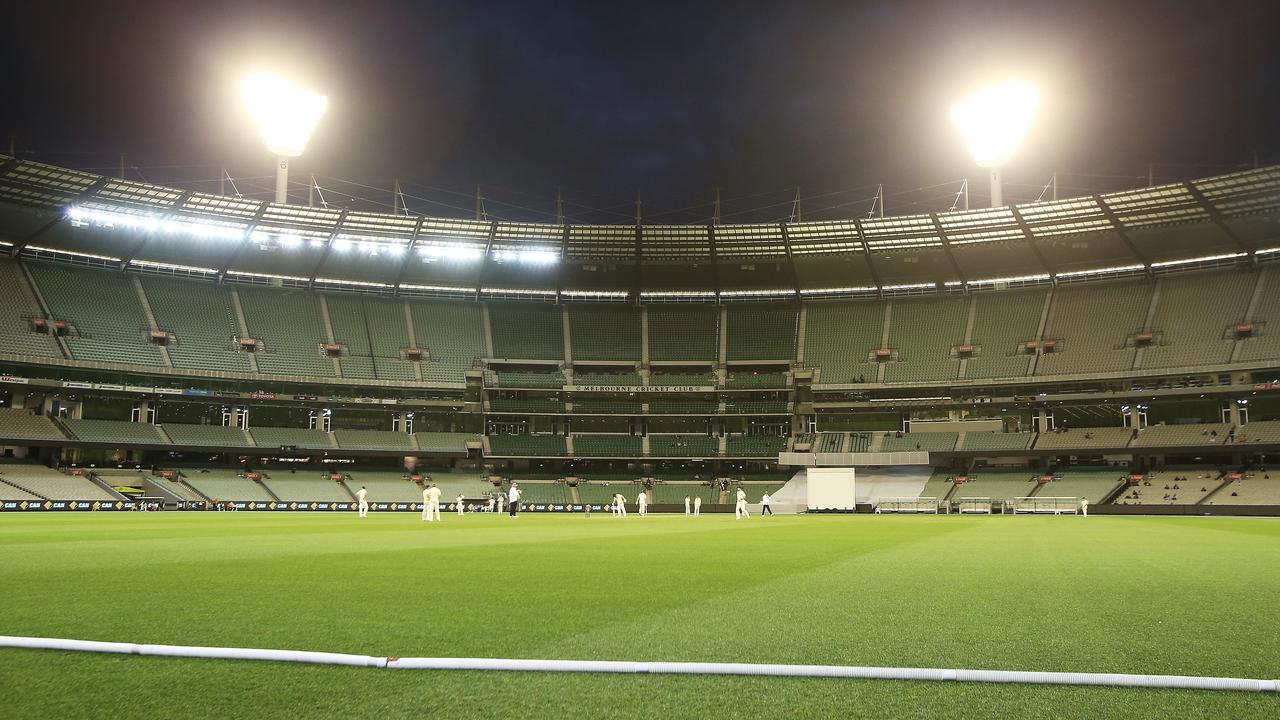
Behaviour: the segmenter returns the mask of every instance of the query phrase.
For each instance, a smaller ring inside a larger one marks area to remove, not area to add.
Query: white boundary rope
[[[1280,692],[1280,680],[1270,680],[1193,676],[951,669],[734,663],[596,661],[479,658],[402,658],[308,651],[143,644],[13,636],[0,636],[0,647],[176,657],[287,662],[396,669],[645,674],[770,676],[878,679],[1105,686],[1267,692]]]

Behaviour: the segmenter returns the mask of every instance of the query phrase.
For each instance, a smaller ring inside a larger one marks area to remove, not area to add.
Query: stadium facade
[[[121,501],[129,488],[172,501],[234,500],[251,507],[347,506],[354,484],[371,484],[389,503],[412,504],[423,477],[475,499],[516,478],[527,486],[530,500],[550,507],[600,503],[619,490],[630,498],[646,488],[661,507],[693,494],[716,506],[740,483],[757,499],[806,465],[917,465],[904,486],[949,506],[979,495],[1001,509],[1014,497],[1082,496],[1118,512],[1278,511],[1280,483],[1265,476],[1266,458],[1280,448],[1280,168],[1275,166],[1194,181],[1012,207],[843,221],[686,225],[575,225],[436,218],[273,204],[139,183],[0,156],[0,400],[0,444],[15,461],[0,467],[0,498],[9,507]]]

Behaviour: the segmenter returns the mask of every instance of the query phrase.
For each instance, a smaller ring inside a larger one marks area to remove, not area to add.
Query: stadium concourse
[[[167,508],[344,509],[364,485],[379,509],[410,509],[431,480],[479,509],[520,482],[530,509],[574,512],[621,494],[634,504],[642,493],[655,512],[683,511],[684,498],[700,498],[709,513],[731,509],[739,487],[755,505],[766,492],[792,500],[809,467],[858,467],[858,511],[1055,512],[1086,500],[1101,513],[1280,514],[1267,457],[1280,449],[1280,266],[1273,228],[1280,213],[1280,168],[1264,168],[1176,184],[1008,208],[853,221],[701,226],[582,226],[416,217],[273,204],[122,180],[0,156],[0,389],[0,500],[6,510],[130,507],[136,497]]]

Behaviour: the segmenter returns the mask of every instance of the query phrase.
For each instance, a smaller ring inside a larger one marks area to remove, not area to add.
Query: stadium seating
[[[520,478],[516,479],[523,493],[521,497],[523,503],[567,504],[572,502],[571,490],[566,483],[555,481],[529,481]]]
[[[4,492],[6,496],[0,499],[23,500],[30,500],[30,497],[16,497],[21,494],[34,495],[40,498],[55,500],[108,501],[121,499],[99,486],[86,477],[68,475],[51,468],[32,464],[0,464],[0,478],[9,488],[0,487],[0,492]],[[14,488],[24,493],[14,492]]]
[[[650,455],[666,457],[710,457],[718,454],[718,442],[717,438],[704,435],[649,435]]]
[[[479,441],[480,436],[475,434],[467,433],[441,432],[422,432],[414,434],[419,450],[426,452],[457,453],[467,453],[466,442],[471,441]]]
[[[159,328],[172,334],[168,352],[174,367],[179,368],[247,373],[251,370],[247,354],[239,350],[237,340],[241,333],[229,292],[202,280],[164,278],[152,276],[139,276]]]
[[[1054,352],[1042,355],[1037,361],[1036,375],[1070,374],[1127,370],[1132,368],[1136,352],[1128,338],[1143,328],[1153,290],[1151,283],[1135,280],[1109,282],[1096,282],[1060,286],[1056,289],[1043,337],[1057,342]]]
[[[275,500],[260,483],[245,478],[237,470],[212,469],[180,470],[186,483],[210,499],[216,501],[270,501]]]
[[[727,309],[727,359],[731,361],[738,360],[754,360],[793,359],[795,354],[797,316],[794,308],[788,305],[730,305]]]
[[[345,487],[329,478],[328,473],[318,473],[312,470],[293,473],[281,469],[271,473],[261,481],[278,498],[284,502],[351,502],[355,500]]]
[[[32,332],[31,319],[44,317],[18,262],[6,259],[0,259],[0,307],[0,352],[35,356],[61,358],[62,354],[55,340],[51,334]]]
[[[335,374],[332,359],[324,355],[323,346],[328,340],[318,296],[307,292],[242,286],[237,289],[249,334],[263,345],[255,354],[255,361],[260,372],[265,374],[331,376]]]
[[[339,363],[344,377],[410,381],[415,379],[412,362],[401,358],[401,351],[409,346],[404,305],[400,302],[371,297],[331,294],[325,297],[336,343],[346,346]]]
[[[1055,469],[1054,479],[1042,486],[1036,495],[1047,497],[1068,497],[1085,498],[1091,503],[1099,503],[1122,483],[1127,483],[1127,472],[1120,468],[1067,467]]]
[[[185,501],[194,502],[198,502],[204,499],[199,494],[188,487],[176,482],[171,481],[160,475],[148,475],[144,479],[167,493]]]
[[[980,431],[962,433],[957,444],[957,449],[968,451],[1017,450],[1025,450],[1035,436],[1030,433],[1012,433]]]
[[[450,301],[429,301],[412,299],[407,301],[410,308],[417,347],[427,353],[427,358],[420,363],[423,381],[438,383],[465,383],[465,372],[473,367],[477,359],[486,356],[482,310],[478,304]]]
[[[1158,447],[1186,447],[1224,444],[1232,427],[1230,423],[1204,423],[1202,424],[1170,425],[1153,425],[1141,430],[1130,445],[1135,448]]]
[[[1023,376],[1028,374],[1033,357],[1025,353],[1025,342],[1036,339],[1047,290],[1028,290],[978,293],[974,297],[974,321],[970,344],[974,346],[974,354],[966,361],[965,378],[989,378]]]
[[[573,381],[575,385],[590,386],[639,386],[643,384],[639,372],[618,373],[578,372],[574,371]]]
[[[701,497],[704,504],[719,504],[720,488],[703,483],[673,482],[659,482],[653,485],[653,503],[661,504],[683,505],[685,497],[690,497],[691,504],[694,497]]]
[[[726,379],[725,388],[730,389],[785,389],[787,385],[787,375],[783,373],[730,373]]]
[[[648,307],[647,312],[649,353],[651,361],[666,361],[713,362],[717,360],[719,352],[719,308],[707,306],[683,306],[679,307]]]
[[[787,438],[779,436],[739,435],[731,435],[727,437],[726,454],[730,457],[775,457],[786,449]]]
[[[403,432],[345,429],[333,430],[333,435],[339,446],[344,449],[369,450],[389,450],[414,451],[413,436]]]
[[[1242,444],[1259,443],[1280,443],[1280,421],[1258,421],[1239,426],[1235,430],[1234,442]]]
[[[677,386],[712,387],[718,384],[715,376],[711,374],[697,373],[679,373],[655,372],[650,375],[650,386]]]
[[[1256,276],[1243,274],[1237,271],[1167,275],[1160,280],[1160,291],[1152,328],[1159,340],[1142,352],[1141,368],[1152,368],[1223,364],[1229,362],[1234,344],[1234,327],[1243,320],[1253,292]]]
[[[754,504],[761,502],[762,495],[766,493],[772,495],[782,488],[785,483],[771,483],[743,482],[738,484],[730,490],[736,493],[736,488],[740,488],[747,494],[747,503]]]
[[[19,409],[0,408],[0,438],[19,440],[64,440],[65,436],[49,417],[39,416],[27,411]]]
[[[936,498],[940,501],[947,497],[954,487],[954,475],[952,472],[936,468],[930,476],[921,492],[920,497],[931,497]]]
[[[712,397],[701,397],[699,398],[656,398],[649,401],[649,412],[655,414],[686,414],[703,415],[717,413],[720,403]]]
[[[951,355],[952,348],[963,344],[969,309],[968,297],[953,297],[922,299],[893,299],[891,309],[889,347],[897,353],[897,361],[886,364],[884,381],[890,383],[937,381],[954,379],[958,376],[959,361]]]
[[[526,398],[508,397],[492,397],[489,402],[489,411],[494,412],[533,413],[565,413],[564,403],[557,399],[546,397],[530,397]]]
[[[1147,474],[1144,483],[1129,486],[1116,501],[1120,504],[1171,505],[1191,505],[1200,503],[1222,484],[1222,474],[1218,471],[1192,467],[1168,466]]]
[[[637,415],[642,413],[642,401],[634,398],[614,398],[580,397],[573,400],[573,413],[589,413],[630,414]]]
[[[805,344],[804,361],[807,366],[819,368],[819,376],[815,382],[822,384],[837,384],[876,380],[877,364],[871,359],[875,350],[881,348],[883,337],[885,308],[883,303],[871,301],[858,302],[814,302],[806,304]]]
[[[503,372],[486,373],[485,378],[486,385],[501,388],[561,388],[566,382],[563,374],[559,372]]]
[[[1061,429],[1036,435],[1034,449],[1112,449],[1128,447],[1135,433],[1131,428],[1117,427],[1083,427],[1067,430]]]
[[[396,471],[351,470],[345,483],[352,495],[364,485],[368,493],[368,502],[422,502],[422,488],[408,477],[406,472]],[[453,497],[445,497],[442,490],[442,500],[452,501]]]
[[[161,426],[174,445],[182,445],[212,447],[253,447],[244,431],[238,428],[212,425],[201,425],[166,423]]]
[[[162,366],[164,362],[158,347],[147,342],[150,326],[130,276],[106,273],[58,264],[29,263],[28,267],[55,320],[68,322],[76,330],[65,339],[74,358],[79,360]]]
[[[641,455],[642,441],[640,437],[616,434],[575,434],[573,438],[574,454],[578,456],[615,457],[633,457]]]
[[[788,412],[788,404],[786,400],[778,399],[743,399],[732,396],[725,404],[725,412],[729,414],[757,414],[784,413]]]
[[[883,437],[881,452],[910,452],[914,451],[947,452],[954,450],[959,435],[954,432],[924,432],[906,433],[886,432]]]
[[[169,443],[157,426],[148,424],[125,421],[82,419],[65,419],[62,423],[76,439],[88,442],[131,444],[145,444],[156,445]]]
[[[636,498],[642,487],[639,483],[626,481],[613,481],[611,482],[596,482],[578,483],[577,490],[581,502],[593,504],[607,504],[611,502],[614,494],[619,492],[623,494],[629,503],[635,502]]]
[[[968,480],[955,489],[951,500],[967,497],[989,498],[997,502],[1019,497],[1028,497],[1038,486],[1038,473],[1031,470],[991,469],[986,468],[975,470],[968,475]]]
[[[570,305],[569,309],[571,353],[575,362],[595,360],[608,360],[637,361],[641,356],[641,320],[639,310],[630,306],[612,306]]]
[[[1249,319],[1257,329],[1256,336],[1244,339],[1241,343],[1241,351],[1239,359],[1243,361],[1255,361],[1280,357],[1280,275],[1275,268],[1269,268],[1263,271],[1263,290],[1258,297],[1258,303]]]
[[[295,446],[300,448],[321,449],[336,447],[331,441],[330,434],[319,430],[313,430],[300,428],[254,427],[249,431],[258,447],[268,447]]]
[[[498,456],[563,456],[567,454],[565,437],[557,435],[494,435],[489,438],[491,454]]]
[[[1246,472],[1238,479],[1228,483],[1203,502],[1207,505],[1261,505],[1280,506],[1280,481],[1270,477],[1267,472]]]
[[[565,360],[565,354],[562,312],[559,307],[552,305],[526,304],[489,304],[489,315],[495,357],[540,360]]]

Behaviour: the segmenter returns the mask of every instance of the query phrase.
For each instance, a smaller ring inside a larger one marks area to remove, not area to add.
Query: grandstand
[[[185,483],[209,499],[217,501],[273,501],[281,499],[272,496],[261,482],[248,479],[240,471],[204,468],[178,470]]]
[[[719,313],[715,307],[691,306],[677,308],[651,307],[647,309],[648,337],[650,360],[660,362],[678,361],[711,363],[717,360],[719,352]],[[683,382],[674,382],[669,384],[686,384]]]
[[[488,314],[493,336],[493,352],[495,358],[558,361],[565,361],[565,351],[562,314],[560,308],[550,305],[528,304],[524,305],[504,304],[494,304],[489,306]]]
[[[731,361],[766,360],[789,360],[795,356],[797,318],[793,308],[774,305],[729,305],[727,309],[727,359]]]
[[[12,260],[0,258],[0,292],[4,293],[3,309],[0,314],[0,352],[13,353],[32,356],[58,358],[62,356],[53,334],[32,332],[34,320],[40,319],[47,320],[19,264]]]
[[[804,363],[819,370],[819,383],[835,384],[876,381],[878,368],[874,358],[875,351],[882,347],[884,327],[885,307],[882,303],[868,301],[852,303],[831,301],[806,304],[806,330],[804,350]]]
[[[263,476],[262,483],[270,493],[283,502],[351,502],[356,498],[341,484],[333,480],[326,474],[299,473],[295,474],[279,472]]]
[[[159,348],[146,342],[152,328],[134,287],[132,277],[119,275],[112,277],[100,272],[57,264],[31,263],[28,268],[54,319],[68,323],[72,329],[64,339],[75,360],[115,362],[162,367],[165,363]]]
[[[969,311],[969,302],[961,298],[939,298],[915,300],[894,300],[890,307],[892,319],[889,326],[888,348],[895,352],[897,360],[886,364],[884,370],[886,382],[908,383],[949,380],[958,377],[959,360],[952,356],[951,349],[964,344],[965,329]]]
[[[570,334],[572,341],[572,355],[575,362],[592,361],[621,361],[634,362],[641,357],[641,316],[636,309],[629,307],[603,306],[575,306],[569,306]]]
[[[226,291],[199,280],[148,277],[141,277],[142,286],[160,330],[170,333],[172,340],[167,348],[173,367],[180,368],[247,373],[252,370],[247,353],[241,351],[238,339],[244,335],[240,328],[230,294]]]
[[[324,354],[324,346],[333,340],[327,328],[321,305],[316,296],[306,292],[270,290],[253,287],[243,287],[236,289],[250,336],[263,345],[255,354],[255,361],[260,372],[265,374],[331,376],[336,375],[336,362]]]
[[[24,410],[0,408],[0,437],[16,440],[63,440],[67,438],[50,419]]]
[[[200,425],[165,423],[162,427],[165,434],[174,445],[184,445],[210,447],[253,447],[254,445],[246,431],[233,427],[209,425]]]
[[[29,500],[38,499],[61,500],[105,501],[118,500],[119,496],[115,495],[100,487],[84,476],[70,475],[40,465],[24,464],[0,464],[0,500]]]

